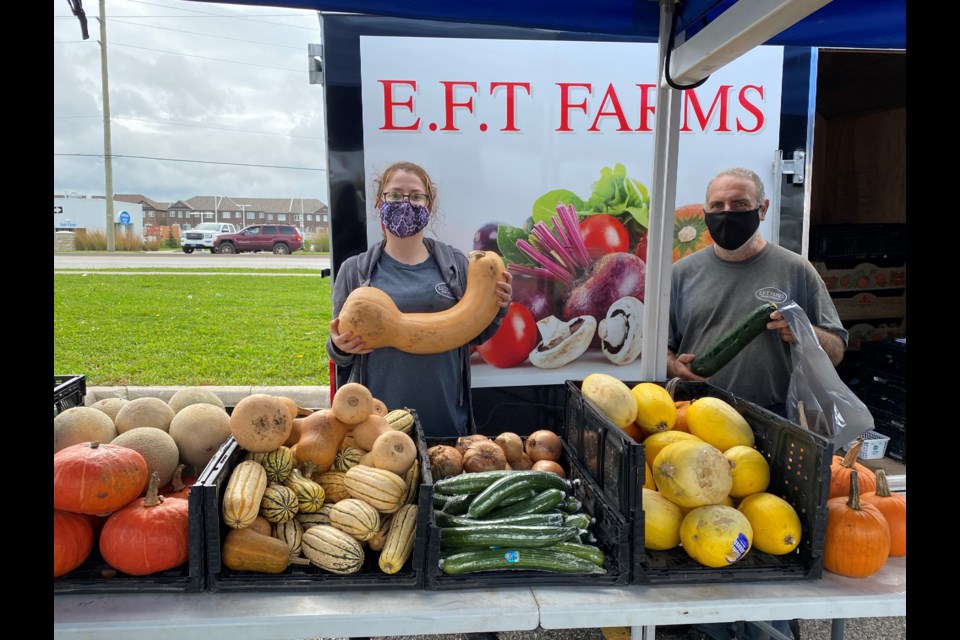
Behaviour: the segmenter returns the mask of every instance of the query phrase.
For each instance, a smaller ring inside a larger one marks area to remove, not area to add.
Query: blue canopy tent
[[[670,274],[672,262],[672,214],[667,224],[665,213],[675,209],[680,89],[701,83],[714,71],[761,44],[811,47],[906,50],[906,0],[588,0],[487,0],[481,3],[458,0],[230,0],[231,4],[274,6],[332,12],[361,13],[397,18],[481,24],[615,36],[643,37],[659,43],[660,89],[657,94],[652,187],[650,191],[650,218],[644,326],[639,380],[661,380],[665,378]],[[221,0],[195,0],[201,2],[217,2]]]

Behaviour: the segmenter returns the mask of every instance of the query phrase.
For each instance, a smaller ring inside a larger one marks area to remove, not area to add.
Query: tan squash
[[[266,472],[262,465],[252,460],[246,460],[239,463],[232,472],[224,490],[222,506],[221,510],[224,523],[229,527],[236,529],[249,527],[259,514],[261,500],[267,487],[267,477]]]
[[[362,339],[366,348],[392,347],[408,353],[421,354],[441,353],[458,348],[474,339],[493,321],[500,309],[496,295],[496,285],[503,277],[505,266],[501,257],[493,251],[471,251],[468,257],[467,286],[462,298],[449,310],[431,313],[401,313],[387,293],[374,287],[358,287],[349,294],[339,313],[339,333],[351,332]]]
[[[329,512],[330,524],[340,530],[349,534],[361,542],[366,541],[378,532],[380,525],[380,514],[373,506],[361,500],[354,498],[349,498],[336,503]]]
[[[331,468],[349,427],[335,416],[331,409],[323,409],[301,419],[300,425],[301,435],[296,447],[296,457],[301,463],[308,462],[313,464],[317,470],[326,470]]]
[[[407,472],[416,460],[417,456],[417,446],[411,437],[405,433],[391,429],[379,435],[374,442],[370,451],[372,463],[374,467],[391,471],[401,476],[405,476]]]
[[[418,506],[413,504],[408,504],[403,506],[394,514],[390,528],[387,533],[382,551],[378,560],[379,567],[385,574],[395,574],[400,571],[410,556],[415,542],[418,516]]]
[[[363,465],[357,465],[344,473],[344,484],[351,497],[361,499],[383,513],[392,513],[396,511],[403,505],[407,495],[407,488],[404,478],[392,472]]]
[[[385,418],[372,413],[364,420],[358,424],[354,425],[352,432],[354,441],[356,446],[364,451],[369,452],[372,448],[375,441],[381,434],[393,430],[389,423]]]
[[[224,566],[232,570],[275,574],[284,572],[291,564],[309,564],[308,560],[291,557],[290,548],[287,543],[271,536],[259,533],[248,527],[243,529],[231,529],[226,535],[221,550],[221,560]]]
[[[268,394],[252,394],[241,399],[236,405],[230,417],[230,431],[239,445],[248,452],[263,453],[273,451],[285,443],[293,427],[293,421],[287,403],[280,397]]]
[[[338,420],[348,425],[355,425],[365,420],[369,415],[374,414],[374,399],[370,390],[362,384],[354,382],[348,382],[339,387],[335,392],[331,402],[331,410]]]
[[[317,525],[305,531],[302,538],[302,553],[315,565],[327,571],[338,574],[349,574],[356,573],[363,566],[365,554],[360,542],[348,534],[330,525]]]

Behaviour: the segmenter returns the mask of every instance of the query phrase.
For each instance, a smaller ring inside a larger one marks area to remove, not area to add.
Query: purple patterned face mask
[[[388,231],[397,237],[404,238],[414,235],[425,228],[429,220],[429,211],[426,206],[412,204],[406,201],[398,202],[383,202],[380,207],[381,222]]]

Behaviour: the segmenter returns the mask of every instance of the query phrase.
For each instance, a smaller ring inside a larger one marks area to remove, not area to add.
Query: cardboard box
[[[849,269],[832,269],[824,262],[815,262],[814,265],[817,271],[821,276],[830,292],[845,292],[849,291],[906,288],[906,265],[895,267],[879,267],[870,263],[863,263]]]

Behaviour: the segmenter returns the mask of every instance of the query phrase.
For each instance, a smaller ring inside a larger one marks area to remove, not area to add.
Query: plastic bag
[[[823,349],[804,310],[791,300],[777,308],[786,319],[795,338],[795,342],[790,344],[793,367],[786,400],[788,419],[801,425],[805,423],[810,430],[828,439],[837,447],[847,444],[874,428],[874,420],[867,407],[846,385],[840,378],[829,357]],[[799,406],[803,406],[803,420],[800,416]]]

